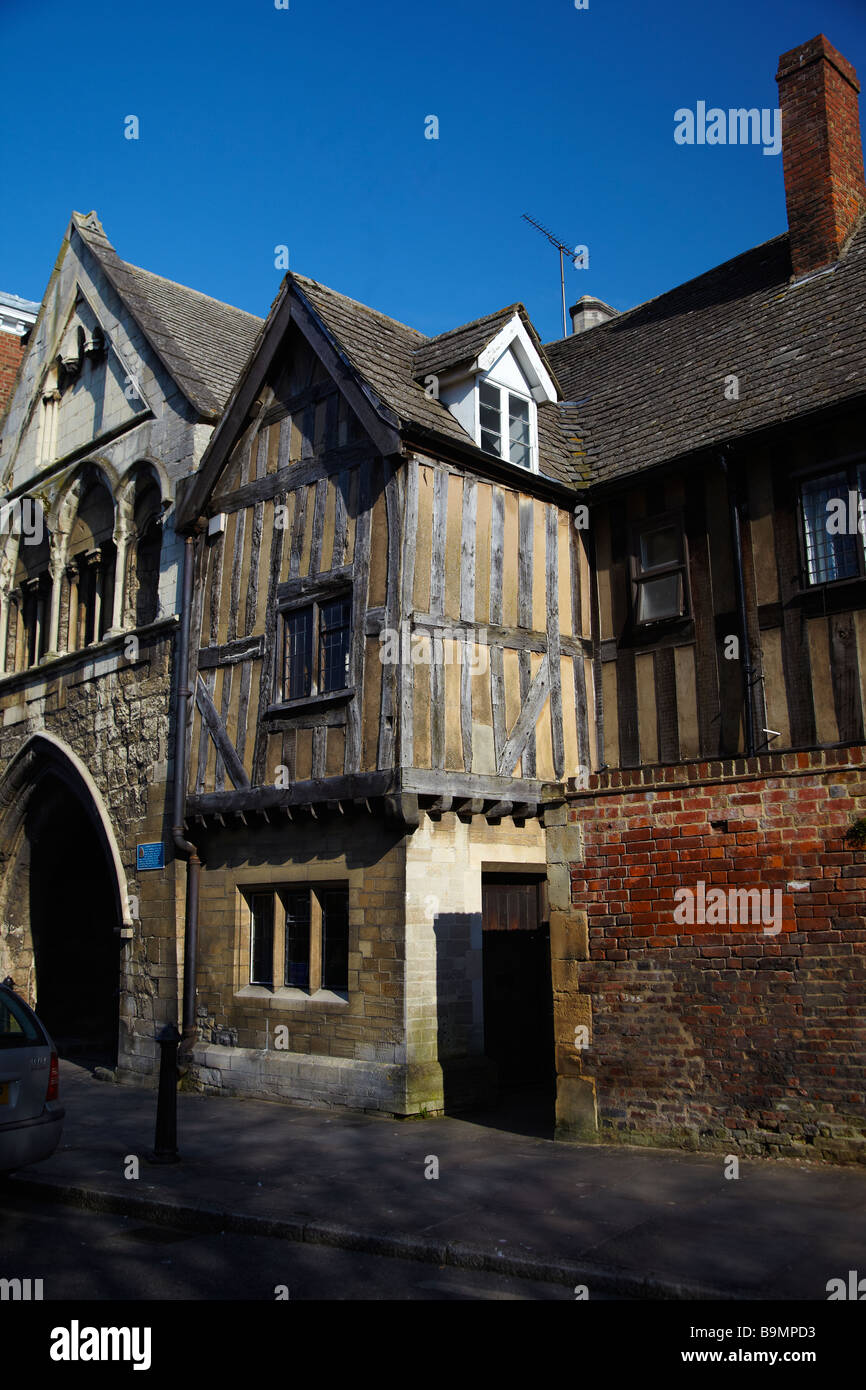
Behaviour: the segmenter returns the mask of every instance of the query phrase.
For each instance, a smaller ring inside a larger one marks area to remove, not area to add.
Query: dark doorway
[[[482,880],[483,933],[482,938],[485,1053],[498,1070],[500,1102],[518,1108],[538,1108],[539,1118],[552,1120],[555,1085],[553,1007],[548,916],[546,906],[546,879],[531,874],[485,875]]]
[[[88,811],[60,777],[48,775],[41,779],[27,815],[26,831],[30,846],[30,921],[34,947],[37,1011],[54,1040],[60,1054],[87,1065],[116,1066],[117,1052],[120,946],[115,927],[119,925],[114,870]]]

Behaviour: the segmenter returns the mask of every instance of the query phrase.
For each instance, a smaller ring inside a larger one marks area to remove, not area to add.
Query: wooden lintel
[[[192,813],[210,814],[236,811],[255,812],[263,808],[279,808],[288,805],[295,809],[327,800],[366,801],[394,790],[395,780],[392,773],[383,771],[292,782],[288,788],[279,788],[272,784],[262,784],[238,790],[195,794],[188,798],[187,805]]]
[[[235,664],[260,657],[263,651],[264,637],[260,634],[255,636],[242,638],[220,645],[200,648],[198,654],[198,668],[202,670]]]
[[[562,790],[557,782],[531,778],[511,778],[502,776],[433,769],[412,768],[404,770],[402,777],[402,788],[416,792],[423,797],[430,797],[442,802],[444,809],[455,809],[444,805],[445,798],[461,798],[480,797],[491,803],[506,798],[515,802],[535,803],[541,800],[544,795]]]
[[[330,571],[309,576],[300,576],[288,579],[277,586],[277,601],[280,606],[289,606],[296,602],[301,602],[310,597],[323,595],[339,590],[348,589],[352,581],[353,567],[349,565]],[[323,512],[323,502],[319,510]],[[318,519],[323,524],[323,517]]]
[[[508,800],[502,800],[495,803],[487,809],[484,814],[488,821],[497,821],[512,814],[514,803]]]

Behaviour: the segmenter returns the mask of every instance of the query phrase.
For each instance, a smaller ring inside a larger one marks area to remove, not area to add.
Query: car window
[[[24,1046],[31,1044],[44,1044],[45,1040],[37,1023],[27,1008],[16,999],[4,993],[0,993],[0,1049]]]

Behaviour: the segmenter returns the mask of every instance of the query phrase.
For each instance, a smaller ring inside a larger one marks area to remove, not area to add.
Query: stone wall
[[[866,815],[866,751],[854,748],[598,774],[551,819],[551,893],[559,1087],[559,1137],[866,1161],[866,852],[847,835],[852,824]],[[766,890],[762,916],[737,890]],[[562,874],[569,864],[570,892]]]
[[[491,1073],[484,1057],[481,949],[481,872],[499,866],[544,866],[544,837],[540,824],[490,826],[478,816],[466,822],[449,812],[436,820],[424,815],[419,828],[409,835],[366,814],[242,827],[210,833],[203,839],[198,982],[200,1038],[190,1083],[205,1090],[406,1114],[433,1113],[485,1097]],[[242,889],[332,881],[349,884],[349,989],[346,1001],[249,985],[248,907]],[[282,1025],[287,1046],[275,1046],[276,1029]]]
[[[479,815],[463,821],[451,811],[435,820],[426,814],[406,846],[407,1042],[413,1095],[431,1110],[453,1109],[489,1097],[493,1074],[484,1056],[482,941],[482,872],[499,868],[545,867],[544,833],[537,820],[516,826],[509,818],[491,826]]]
[[[133,932],[122,949],[121,966],[119,1069],[123,1072],[151,1075],[156,1055],[154,1029],[178,1016],[178,924],[182,923],[184,870],[178,875],[169,851],[166,869],[136,873],[136,845],[140,842],[170,840],[168,801],[171,657],[174,624],[162,624],[141,635],[137,660],[124,658],[122,638],[102,645],[98,653],[63,657],[25,675],[5,679],[0,694],[0,767],[5,772],[33,734],[47,733],[65,749],[82,764],[93,781],[104,808],[107,832],[116,845],[124,881],[126,915]],[[38,1004],[29,918],[28,849],[26,830],[13,805],[5,807],[0,852],[0,976],[10,972],[24,994]],[[57,883],[58,904],[62,904],[63,884]],[[25,784],[19,796],[29,795]]]
[[[405,1106],[405,1049],[403,1019],[403,954],[404,850],[402,833],[365,814],[354,818],[334,815],[315,820],[250,825],[207,835],[202,841],[198,987],[200,1038],[191,1082],[204,1090],[400,1112]],[[254,986],[249,983],[248,908],[241,890],[332,881],[349,885],[349,982],[348,999]],[[275,1046],[276,1028],[286,1028],[285,1046]]]

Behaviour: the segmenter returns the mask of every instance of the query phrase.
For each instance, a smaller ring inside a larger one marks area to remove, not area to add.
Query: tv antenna
[[[564,280],[564,255],[574,259],[575,252],[570,246],[554,236],[549,230],[539,222],[526,214],[522,214],[523,219],[540,231],[555,248],[559,253],[561,288],[562,318],[563,328],[563,337],[567,336],[566,303]]]

